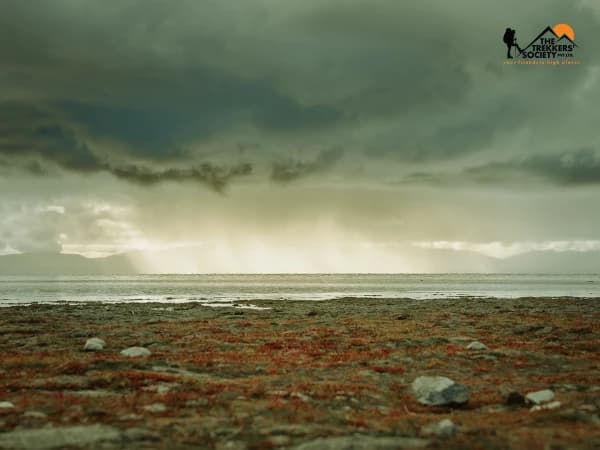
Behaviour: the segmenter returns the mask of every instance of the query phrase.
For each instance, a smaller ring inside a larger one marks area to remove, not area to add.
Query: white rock
[[[46,419],[47,417],[48,416],[44,413],[40,411],[37,411],[33,410],[31,411],[27,411],[23,413],[23,417],[31,418],[36,419]]]
[[[5,409],[14,408],[14,404],[8,401],[3,401],[1,402],[0,403],[0,409]]]
[[[533,404],[537,405],[550,402],[554,399],[554,395],[553,391],[547,389],[543,390],[529,393],[526,395],[526,399]]]
[[[155,413],[159,413],[164,412],[168,409],[167,408],[164,404],[160,403],[156,403],[144,406],[144,410],[150,412]]]
[[[142,441],[140,440],[149,441],[156,441],[160,440],[160,435],[157,433],[147,429],[143,428],[133,427],[135,428],[130,428],[124,431],[123,434],[125,438],[131,441]]]
[[[531,408],[530,409],[531,412],[535,412],[545,410],[550,410],[555,409],[561,406],[561,402],[559,401],[554,401],[549,403],[538,405],[536,405]]]
[[[488,347],[484,344],[480,342],[476,341],[474,341],[469,344],[468,344],[466,348],[470,350],[488,350]]]
[[[97,338],[91,338],[86,341],[86,342],[84,346],[84,350],[87,351],[98,351],[103,350],[106,344],[104,340]]]
[[[468,402],[469,398],[469,391],[467,387],[461,384],[456,383],[452,380],[448,378],[440,376],[420,376],[414,380],[411,386],[414,395],[421,404],[430,405],[460,404]]]
[[[121,354],[122,355],[130,357],[141,357],[150,356],[151,352],[147,349],[143,347],[130,347],[126,349],[125,349],[120,352]]]
[[[421,429],[421,434],[425,436],[436,436],[444,438],[448,438],[456,434],[457,428],[455,424],[449,419],[445,419],[441,421],[433,424],[431,424],[426,426]]]
[[[215,450],[246,450],[247,446],[244,442],[240,441],[227,441],[223,442],[218,442],[215,446]]]

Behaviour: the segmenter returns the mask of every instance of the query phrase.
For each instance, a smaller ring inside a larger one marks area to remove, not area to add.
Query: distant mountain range
[[[600,251],[582,252],[554,252],[546,251],[530,252],[503,259],[492,258],[475,252],[429,249],[410,247],[406,260],[410,265],[409,272],[414,273],[591,273],[600,273]],[[136,252],[100,258],[87,258],[81,255],[46,253],[17,254],[0,256],[0,275],[127,275],[143,273],[157,273],[150,265],[144,263],[144,255]],[[204,264],[198,264],[201,273],[215,273],[222,272],[221,267],[209,267],[205,261]],[[161,252],[150,255],[156,259],[161,259]],[[190,251],[183,251],[182,255],[189,257]],[[399,271],[390,266],[389,273]]]
[[[81,255],[49,253],[29,253],[27,254],[15,254],[0,256],[0,274],[5,275],[98,275],[121,274],[135,274],[138,272],[125,255],[117,255],[101,258],[87,258]]]

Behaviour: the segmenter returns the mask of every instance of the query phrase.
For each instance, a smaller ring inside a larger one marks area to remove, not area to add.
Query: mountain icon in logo
[[[559,43],[563,43],[568,42],[573,45],[577,47],[578,45],[566,35],[562,35],[558,41],[556,42]]]
[[[574,37],[575,35],[573,29],[567,24],[558,24],[553,27],[548,26],[531,41],[521,52],[522,53],[528,49],[540,39],[545,38],[553,38],[564,43],[566,39],[566,41],[570,42],[573,46],[577,47],[577,45],[574,41]]]

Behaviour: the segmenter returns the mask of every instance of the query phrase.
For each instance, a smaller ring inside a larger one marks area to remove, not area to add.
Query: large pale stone
[[[420,376],[414,380],[411,387],[414,394],[419,403],[426,405],[439,405],[462,404],[468,402],[469,398],[469,391],[467,387],[461,384],[456,383],[452,380],[448,378],[440,376]]]
[[[126,349],[125,349],[120,352],[122,356],[123,355],[129,357],[143,357],[150,356],[151,352],[147,349],[143,347],[130,347]]]

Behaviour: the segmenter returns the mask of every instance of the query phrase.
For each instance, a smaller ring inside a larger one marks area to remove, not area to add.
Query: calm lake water
[[[600,297],[600,275],[521,275],[443,274],[351,275],[157,275],[88,277],[80,276],[43,277],[37,276],[0,276],[0,306],[19,304],[58,302],[145,302],[154,301],[170,303],[194,301],[217,305],[243,300],[269,299],[282,300],[324,300],[345,297],[368,298],[395,298],[430,299],[468,296],[506,298],[531,297]]]

